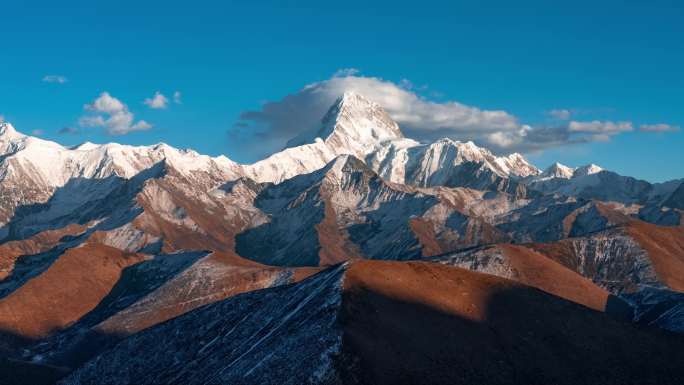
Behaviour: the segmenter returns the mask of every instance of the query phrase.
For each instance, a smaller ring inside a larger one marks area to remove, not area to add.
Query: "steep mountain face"
[[[250,229],[238,235],[236,252],[265,263],[279,265],[309,265],[330,264],[356,257],[391,259],[409,259],[421,256],[420,244],[406,219],[415,216],[421,216],[432,206],[438,204],[438,200],[434,197],[403,186],[390,184],[381,179],[361,161],[349,155],[339,157],[322,169],[313,173],[296,177],[275,186],[265,188],[256,198],[254,205],[269,217],[268,223]],[[393,244],[391,248],[385,247],[388,243]]]
[[[436,264],[367,261],[332,267],[298,284],[246,294],[201,308],[132,336],[88,362],[59,384],[118,383],[156,384],[161,383],[283,383],[344,384],[443,383],[510,383],[511,377],[525,383],[547,382],[556,384],[599,383],[673,383],[684,378],[684,362],[678,352],[683,342],[682,337],[649,332],[613,320],[603,314],[507,280]]]
[[[384,110],[381,106],[354,92],[345,92],[341,98],[332,106],[322,120],[321,126],[314,134],[306,132],[294,139],[289,141],[286,148],[314,142],[316,138],[320,138],[331,147],[348,151],[353,155],[358,155],[372,151],[376,143],[403,138],[403,135],[398,125]]]

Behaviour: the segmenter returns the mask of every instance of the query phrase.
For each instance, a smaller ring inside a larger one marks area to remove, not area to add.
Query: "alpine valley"
[[[589,165],[573,168],[558,164],[541,171],[519,154],[500,156],[473,143],[444,139],[424,144],[403,136],[399,125],[379,105],[356,93],[346,92],[331,106],[316,129],[293,138],[283,150],[253,164],[240,164],[222,156],[214,158],[163,144],[142,147],[86,143],[71,148],[20,133],[10,123],[0,123],[0,384],[8,384],[470,384],[684,384],[684,179],[654,184]]]

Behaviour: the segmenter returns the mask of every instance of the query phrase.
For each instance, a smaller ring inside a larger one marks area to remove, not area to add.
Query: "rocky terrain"
[[[345,93],[328,111],[317,130],[296,136],[283,150],[253,164],[239,164],[223,156],[214,158],[162,144],[141,147],[85,143],[71,148],[20,133],[10,123],[0,123],[0,354],[0,384],[43,383],[85,384],[166,383],[409,383],[425,379],[432,383],[681,383],[684,321],[684,180],[653,184],[590,165],[574,168],[556,164],[542,171],[518,154],[500,156],[475,144],[445,139],[423,144],[406,137],[381,106],[356,93]]]

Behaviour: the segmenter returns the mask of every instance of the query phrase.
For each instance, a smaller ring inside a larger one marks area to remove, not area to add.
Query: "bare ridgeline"
[[[447,384],[684,384],[684,180],[653,184],[588,165],[576,169],[557,164],[542,172],[518,154],[501,157],[473,144],[444,139],[426,145],[404,137],[399,127],[380,106],[355,93],[347,93],[332,106],[317,129],[294,138],[284,150],[249,166],[221,157],[213,158],[162,144],[144,147],[86,143],[70,148],[19,133],[7,122],[0,129],[0,384]]]

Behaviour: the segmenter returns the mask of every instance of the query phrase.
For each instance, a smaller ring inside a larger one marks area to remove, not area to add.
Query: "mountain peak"
[[[346,91],[333,104],[322,119],[320,127],[316,130],[304,133],[288,142],[287,147],[294,147],[306,144],[315,143],[319,137],[337,153],[347,153],[361,156],[380,142],[388,140],[404,138],[398,125],[380,105],[353,91]]]
[[[322,124],[317,136],[323,139],[329,145],[334,148],[348,150],[347,152],[360,155],[381,142],[388,140],[404,138],[398,125],[380,105],[367,99],[361,95],[354,92],[345,92],[331,108],[322,120]]]
[[[558,162],[556,162],[545,170],[542,175],[543,177],[560,178],[568,179],[572,177],[575,171],[575,169],[564,165]]]
[[[593,164],[587,164],[589,165],[582,166],[576,169],[573,176],[577,177],[580,176],[590,175],[598,173],[602,171],[603,171],[603,169],[597,165]]]
[[[6,139],[4,140],[12,139],[20,137],[23,137],[24,135],[17,132],[13,125],[8,122],[0,122],[0,139]]]

